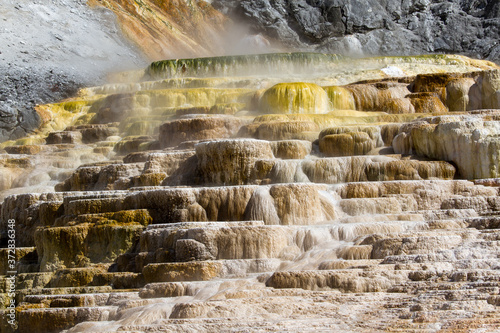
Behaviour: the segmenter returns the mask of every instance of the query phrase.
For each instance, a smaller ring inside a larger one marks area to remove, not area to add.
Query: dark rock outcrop
[[[34,110],[35,105],[59,100],[73,96],[89,80],[84,80],[79,76],[48,69],[30,68],[17,68],[14,66],[7,68],[0,66],[0,70],[3,74],[0,77],[0,142],[10,139],[15,139],[25,136],[38,127],[41,123],[40,116]]]
[[[291,48],[313,49],[318,51],[356,55],[403,55],[429,53],[458,53],[480,58],[485,58],[495,61],[500,60],[500,4],[495,0],[479,0],[475,1],[453,0],[440,1],[434,0],[388,0],[384,1],[368,0],[313,0],[285,1],[269,0],[252,1],[214,0],[214,7],[248,25],[252,32],[262,34]]]

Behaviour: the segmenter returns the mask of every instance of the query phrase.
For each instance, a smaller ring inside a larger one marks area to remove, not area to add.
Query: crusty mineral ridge
[[[59,0],[55,2],[35,0],[28,0],[21,4],[14,0],[4,0],[1,43],[5,45],[0,56],[1,71],[5,74],[0,77],[0,141],[19,138],[35,131],[46,121],[48,114],[34,110],[35,106],[71,96],[83,85],[96,84],[103,81],[109,71],[142,66],[148,61],[169,58],[192,57],[293,50],[339,53],[343,55],[365,56],[376,55],[412,55],[427,52],[456,53],[498,61],[500,56],[499,34],[498,30],[500,5],[497,0],[466,1],[456,0],[429,1],[425,0],[401,1],[350,0],[322,1],[317,0],[285,1],[212,0],[208,1],[178,0],[147,0],[135,1],[113,0]],[[390,75],[404,75],[400,68],[387,67],[384,71]],[[457,81],[455,88],[470,83]]]
[[[394,140],[399,143],[403,140],[411,140],[413,147],[401,147],[394,150],[401,153],[408,153],[408,148],[417,155],[454,162],[457,166],[461,177],[469,179],[498,178],[500,166],[499,162],[500,142],[498,138],[500,131],[499,122],[492,120],[485,121],[481,119],[479,120],[466,116],[442,116],[423,120],[409,126],[410,131],[400,133]],[[486,115],[488,111],[483,111]]]
[[[500,326],[500,246],[500,211],[498,69],[494,64],[456,56],[417,57],[346,60],[333,55],[303,54],[268,54],[248,56],[174,60],[154,63],[142,73],[144,80],[84,89],[75,99],[41,107],[49,116],[41,134],[2,144],[0,182],[1,210],[0,303],[4,309],[11,304],[9,275],[16,269],[16,319],[20,332],[163,332],[266,331],[311,332],[321,331],[496,332]],[[15,267],[9,266],[9,228],[14,220],[16,235]],[[14,332],[8,321],[8,310],[2,310],[1,332]],[[392,72],[409,74],[403,77],[388,77],[388,66]],[[262,77],[269,68],[281,69]]]

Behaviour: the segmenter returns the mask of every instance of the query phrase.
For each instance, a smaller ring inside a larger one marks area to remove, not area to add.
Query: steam
[[[223,53],[219,55],[236,55],[255,54],[274,53],[286,51],[288,50],[277,42],[270,41],[267,37],[260,33],[252,33],[250,28],[244,24],[235,20],[229,23],[226,31],[223,36],[225,43],[225,47]]]

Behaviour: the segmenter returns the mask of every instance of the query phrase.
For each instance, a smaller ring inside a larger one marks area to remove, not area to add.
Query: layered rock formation
[[[160,59],[299,50],[363,56],[374,55],[409,55],[427,53],[458,53],[495,61],[500,60],[499,32],[499,7],[495,0],[475,1],[471,2],[455,0],[439,1],[420,0],[379,2],[375,1],[239,1],[228,0],[206,1],[176,0],[161,1],[147,0],[133,2],[118,0],[94,0],[83,2],[75,0],[41,1],[30,1],[20,4],[16,1],[6,0],[2,12],[4,20],[0,22],[2,50],[0,57],[0,69],[4,74],[0,79],[0,141],[19,138],[35,131],[46,121],[46,114],[33,111],[37,104],[51,103],[73,95],[82,86],[101,84],[108,72],[144,66],[146,62]]]
[[[477,329],[495,331],[499,324],[499,155],[499,68],[493,63],[456,56],[393,57],[353,60],[332,55],[299,53],[175,60],[153,63],[141,73],[142,80],[83,89],[76,98],[38,107],[48,116],[39,135],[3,143],[0,158],[1,231],[0,300],[5,309],[14,301],[18,332],[61,332],[134,331],[143,332],[257,330],[309,331],[328,330],[351,331],[425,331]],[[16,233],[15,265],[8,261],[9,227]],[[10,310],[2,311],[2,332],[14,331],[8,321]],[[10,294],[10,274],[15,276],[15,295]],[[392,77],[387,73],[407,73],[402,77]]]

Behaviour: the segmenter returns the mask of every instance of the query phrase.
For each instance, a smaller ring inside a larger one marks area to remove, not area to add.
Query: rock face
[[[450,117],[444,117],[431,120],[433,124],[425,123],[415,124],[408,137],[408,132],[404,132],[395,137],[396,143],[402,136],[409,139],[413,143],[413,147],[408,147],[418,155],[436,159],[443,159],[448,161],[452,161],[458,166],[458,170],[461,175],[467,179],[498,178],[498,159],[497,154],[499,150],[497,146],[499,144],[498,137],[498,123],[495,121],[476,121],[478,122],[460,120],[460,117],[456,118],[452,116]],[[397,149],[395,151],[402,152]]]
[[[334,55],[300,53],[171,60],[153,63],[143,72],[141,81],[86,88],[69,101],[38,106],[41,113],[50,115],[39,134],[4,143],[0,157],[0,331],[17,332],[9,322],[12,305],[19,332],[61,332],[132,331],[136,332],[293,331],[461,331],[464,327],[493,333],[499,329],[500,201],[498,67],[492,63],[455,56],[395,57],[345,61]],[[16,251],[8,251],[12,234],[15,230]],[[396,73],[409,73],[402,77],[388,77],[387,68]]]
[[[272,0],[252,1],[215,0],[211,4],[224,13],[246,23],[253,32],[263,34],[271,39],[289,46],[353,55],[397,55],[427,53],[459,53],[498,61],[500,57],[500,46],[496,43],[500,36],[498,30],[500,7],[497,1],[493,0],[470,2],[457,0],[435,1],[421,0],[380,2],[375,0],[337,1],[315,1],[311,0],[291,1],[278,1]]]
[[[21,4],[16,1],[7,0],[3,3],[2,15],[5,19],[0,24],[2,31],[0,41],[4,47],[0,56],[0,69],[3,74],[0,79],[0,142],[25,136],[40,126],[45,120],[44,115],[34,111],[35,105],[58,101],[62,99],[72,97],[82,86],[103,82],[107,71],[128,69],[144,64],[144,56],[128,42],[120,32],[113,14],[103,9],[92,9],[82,2],[73,0],[49,1],[28,1]]]
[[[181,143],[186,141],[205,140],[209,140],[213,138],[228,138],[234,136],[241,126],[241,122],[238,118],[223,116],[219,116],[217,117],[212,117],[185,119],[176,120],[162,125],[160,128],[159,140],[162,147],[176,147]]]
[[[109,8],[116,16],[120,24],[123,34],[136,44],[152,60],[179,58],[186,58],[196,56],[206,56],[221,55],[227,46],[225,37],[228,18],[216,10],[207,1],[199,1],[173,0],[161,1],[149,0],[133,3],[121,0],[102,1],[92,0],[88,4],[94,7],[101,7]]]

